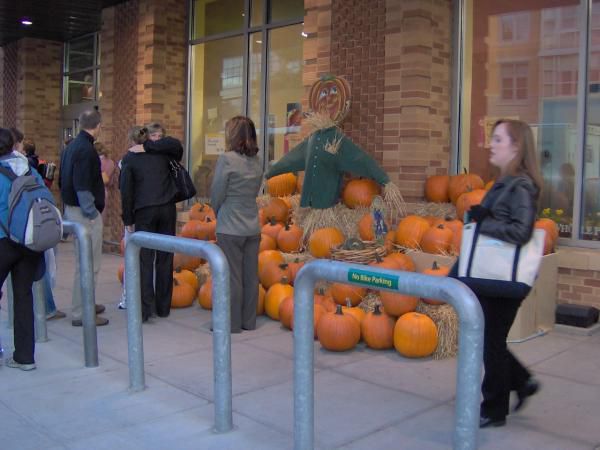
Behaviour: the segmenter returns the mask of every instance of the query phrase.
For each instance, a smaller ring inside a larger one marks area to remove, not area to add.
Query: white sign
[[[225,152],[225,137],[223,133],[207,133],[205,136],[205,155],[217,155],[221,154]]]

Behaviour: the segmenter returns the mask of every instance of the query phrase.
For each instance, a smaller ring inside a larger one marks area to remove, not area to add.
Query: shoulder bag
[[[196,189],[187,170],[177,161],[170,159],[169,162],[169,169],[177,190],[177,192],[174,197],[174,202],[180,202],[191,198],[196,195]]]

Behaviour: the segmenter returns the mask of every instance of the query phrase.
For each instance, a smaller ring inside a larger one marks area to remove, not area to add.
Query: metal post
[[[48,340],[46,317],[46,307],[45,298],[42,279],[33,283],[32,291],[33,293],[34,320],[35,338],[36,342],[47,342]]]
[[[219,247],[208,242],[147,232],[135,232],[128,239],[125,252],[125,279],[127,310],[128,356],[130,375],[130,390],[135,391],[143,390],[145,386],[144,363],[141,311],[140,272],[139,254],[142,247],[168,252],[177,252],[201,257],[207,260],[211,269],[213,308],[212,312],[213,326],[213,347],[215,391],[215,431],[221,433],[232,430],[232,397],[230,315],[230,276],[229,267],[225,256]]]
[[[79,254],[74,256],[79,257],[80,277],[80,284],[82,303],[82,318],[84,347],[85,367],[98,367],[98,358],[97,335],[95,317],[95,288],[93,266],[92,244],[90,235],[86,227],[81,223],[70,221],[63,221],[63,230],[68,233],[73,233],[77,239],[78,245],[76,246]]]
[[[456,311],[459,319],[459,334],[456,405],[454,440],[454,449],[472,450],[477,448],[477,436],[479,424],[479,393],[482,365],[483,343],[483,316],[480,305],[472,291],[459,281],[449,278],[445,279],[414,273],[396,271],[326,260],[317,260],[306,264],[299,272],[295,281],[294,304],[295,323],[294,332],[294,446],[295,450],[311,450],[314,445],[314,372],[313,349],[313,294],[316,281],[325,280],[399,292],[408,295],[440,299],[452,305]]]

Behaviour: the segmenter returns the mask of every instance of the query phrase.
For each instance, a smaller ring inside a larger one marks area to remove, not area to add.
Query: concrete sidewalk
[[[37,371],[25,372],[0,366],[0,449],[14,449],[289,449],[293,447],[293,335],[269,319],[261,316],[257,330],[232,336],[234,430],[226,434],[212,433],[214,407],[210,315],[197,305],[183,310],[173,310],[169,318],[156,320],[143,326],[147,390],[137,393],[128,393],[126,312],[116,309],[121,290],[116,274],[121,257],[105,255],[96,293],[98,303],[106,304],[110,325],[97,328],[100,366],[92,369],[84,368],[82,328],[72,328],[70,318],[47,322],[49,341],[36,346]],[[315,343],[315,447],[321,449],[451,449],[454,419],[456,360],[408,360],[393,351],[371,351],[362,344],[354,351],[340,354],[321,350]],[[481,449],[591,450],[600,447],[600,335],[586,337],[554,332],[512,347],[518,356],[528,364],[542,383],[542,389],[518,415],[510,416],[506,427],[479,431]],[[72,243],[61,243],[57,260],[59,274],[55,297],[60,310],[70,311],[74,257]],[[5,300],[0,315],[0,333],[7,358],[12,354],[12,329],[8,329]]]

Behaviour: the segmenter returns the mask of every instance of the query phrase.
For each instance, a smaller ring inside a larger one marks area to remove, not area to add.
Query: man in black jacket
[[[174,199],[177,190],[169,169],[169,159],[181,160],[184,151],[179,140],[169,137],[164,137],[165,132],[160,124],[154,123],[139,131],[148,135],[144,144],[133,147],[123,158],[120,179],[120,187],[122,202],[122,215],[123,221],[129,232],[138,231],[145,231],[175,236],[176,226],[176,211]],[[173,279],[173,253],[142,249],[140,253],[142,319],[144,323],[155,313],[160,317],[167,317],[170,313]]]
[[[65,209],[64,214],[66,219],[80,223],[86,227],[90,233],[92,244],[94,279],[95,290],[101,263],[103,234],[103,223],[101,214],[105,205],[105,199],[104,186],[101,174],[99,157],[92,144],[100,132],[101,124],[101,117],[99,112],[95,110],[86,110],[78,117],[81,130],[77,137],[63,150],[61,156],[59,186]],[[75,258],[75,271],[72,301],[72,326],[81,326],[82,302],[81,298],[79,258]],[[96,326],[108,325],[108,319],[96,316]],[[104,305],[96,305],[96,314],[105,311]],[[76,239],[76,255],[78,252],[78,243]]]

